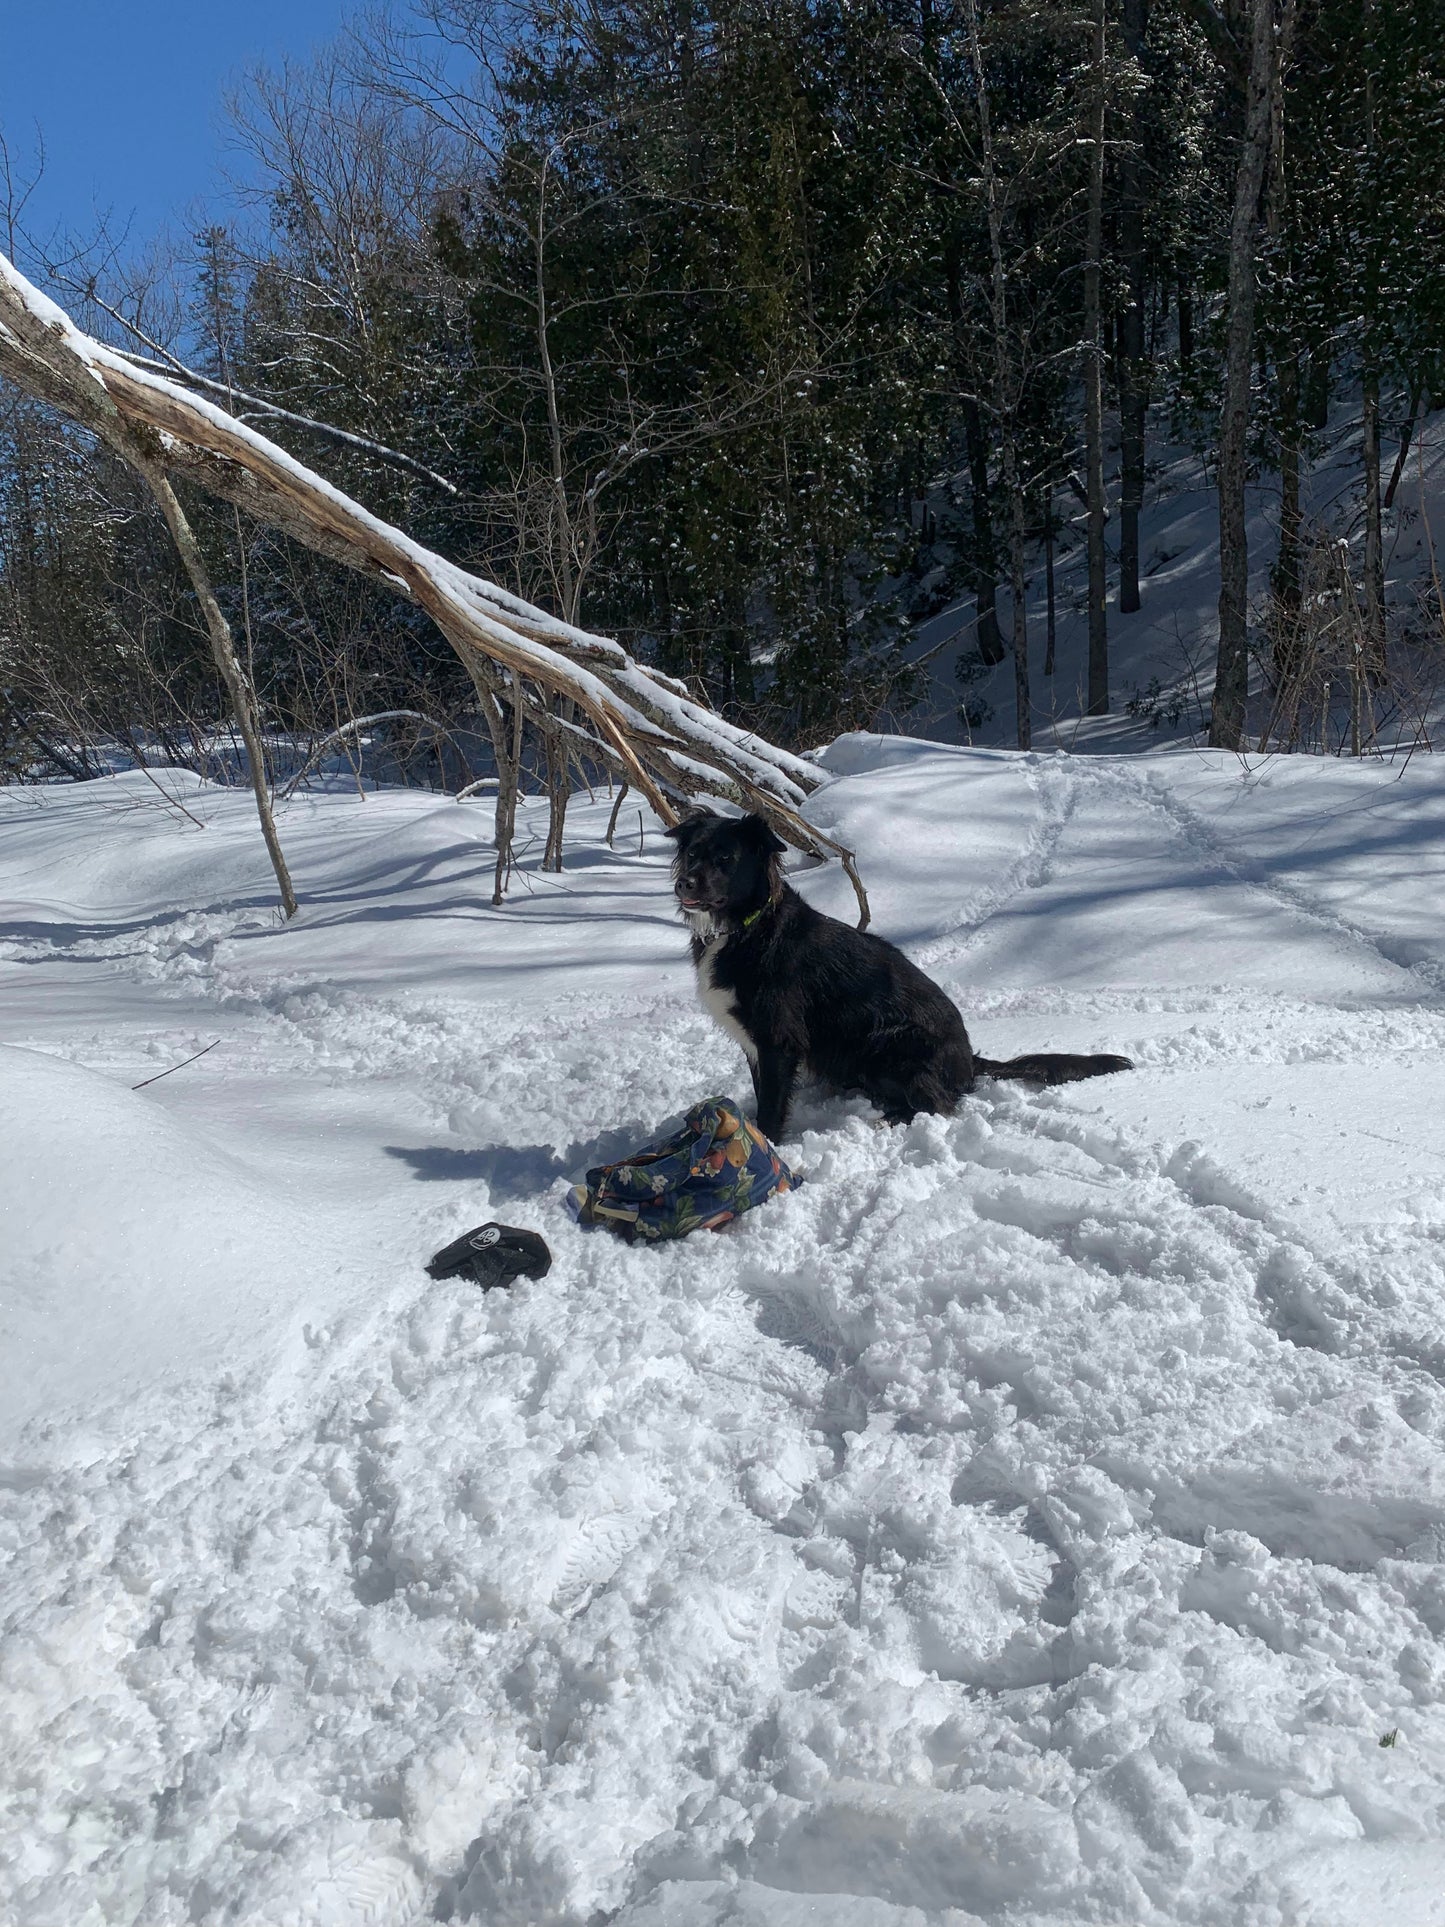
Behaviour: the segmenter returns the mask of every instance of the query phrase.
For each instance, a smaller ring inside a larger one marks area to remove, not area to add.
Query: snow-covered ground
[[[1054,1094],[985,1086],[958,1117],[877,1130],[861,1105],[806,1099],[788,1150],[807,1182],[721,1234],[637,1252],[570,1222],[564,1182],[708,1094],[747,1088],[740,1056],[695,1007],[659,835],[628,813],[609,852],[605,800],[579,804],[568,873],[528,872],[503,911],[488,908],[490,808],[411,793],[300,798],[282,819],[305,910],[283,930],[246,797],[172,776],[205,828],[165,811],[144,776],[0,795],[0,1588],[0,1918],[21,1927],[344,1927],[472,1918],[495,1927],[971,1927],[1345,1927],[1445,1923],[1445,967],[1439,957],[1445,770],[1201,755],[1030,757],[856,736],[834,745],[814,815],[858,847],[876,921],[957,995],[982,1050],[1122,1049],[1136,1073]],[[503,1296],[423,1276],[432,1249],[489,1214],[542,1230],[557,1256],[550,1277]],[[799,886],[847,915],[847,884],[821,869]],[[219,1039],[207,1056],[142,1091],[130,1088]]]

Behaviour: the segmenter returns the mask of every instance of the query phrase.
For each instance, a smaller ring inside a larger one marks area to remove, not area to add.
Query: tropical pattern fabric
[[[756,1126],[746,1120],[732,1098],[716,1096],[689,1110],[682,1130],[664,1142],[644,1148],[613,1164],[588,1171],[585,1185],[574,1186],[567,1201],[582,1224],[603,1224],[631,1241],[658,1241],[723,1226],[741,1213],[795,1187],[797,1180]]]

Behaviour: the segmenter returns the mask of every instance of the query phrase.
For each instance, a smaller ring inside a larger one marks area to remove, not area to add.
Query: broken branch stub
[[[254,519],[414,600],[425,609],[469,670],[480,656],[575,704],[590,731],[591,749],[643,793],[666,824],[693,798],[713,796],[764,816],[787,843],[811,855],[840,857],[858,898],[861,928],[868,922],[868,902],[850,852],[805,821],[800,809],[824,778],[814,765],[728,721],[694,698],[683,683],[634,661],[618,643],[559,620],[430,551],[376,517],[252,427],[201,396],[87,335],[0,255],[0,372],[96,432],[129,460],[145,459],[238,506]]]

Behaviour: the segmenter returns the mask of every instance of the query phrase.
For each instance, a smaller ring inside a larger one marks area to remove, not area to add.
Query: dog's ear
[[[743,818],[743,826],[754,845],[766,856],[781,854],[788,846],[778,837],[763,817],[756,814],[750,814]]]
[[[715,813],[706,809],[699,808],[690,812],[675,824],[664,829],[663,834],[677,843],[680,849],[684,848],[693,835],[709,823],[717,820]]]

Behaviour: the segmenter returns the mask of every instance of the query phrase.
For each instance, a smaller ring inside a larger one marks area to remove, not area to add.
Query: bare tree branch
[[[353,719],[330,732],[316,744],[302,766],[291,779],[282,793],[283,801],[289,798],[333,746],[364,729],[395,720],[413,720],[424,724],[434,732],[443,732],[446,727],[419,711],[411,709],[393,709]]]
[[[387,465],[412,474],[453,496],[461,493],[455,484],[411,457],[374,440],[297,413],[222,382],[201,375],[179,363],[173,367],[124,350],[118,350],[136,366],[179,379],[205,392],[222,396],[304,431],[371,456]]]

